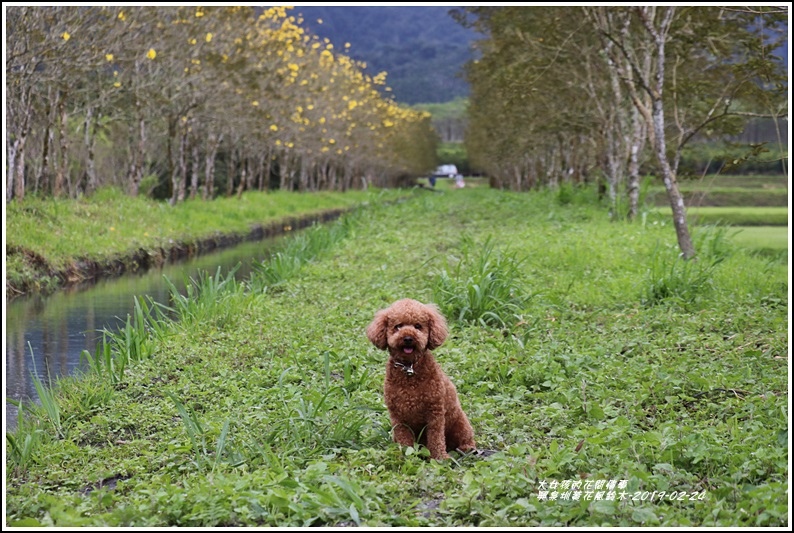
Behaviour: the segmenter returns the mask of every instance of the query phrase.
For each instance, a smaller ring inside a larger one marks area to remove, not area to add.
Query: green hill
[[[405,104],[447,102],[459,97],[468,97],[468,84],[462,76],[462,67],[472,56],[470,45],[478,34],[457,24],[448,13],[451,8],[438,6],[406,7],[385,6],[381,7],[345,7],[297,6],[293,12],[304,16],[303,26],[320,37],[329,39],[336,49],[343,50],[345,43],[350,43],[349,55],[353,58],[367,63],[366,71],[372,75],[387,71],[387,84],[392,90],[395,100]]]

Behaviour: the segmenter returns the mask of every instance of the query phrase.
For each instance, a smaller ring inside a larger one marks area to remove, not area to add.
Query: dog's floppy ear
[[[442,345],[448,335],[448,330],[445,318],[439,311],[435,304],[425,304],[425,306],[429,312],[430,318],[428,326],[429,328],[429,334],[427,346],[427,349],[432,350]]]
[[[376,313],[373,320],[366,329],[366,334],[368,338],[378,349],[385,350],[387,347],[387,329],[388,309],[382,309]]]

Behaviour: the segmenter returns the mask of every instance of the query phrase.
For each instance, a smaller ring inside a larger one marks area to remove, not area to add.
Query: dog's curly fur
[[[416,440],[427,447],[433,459],[444,459],[450,457],[446,452],[454,450],[467,451],[475,449],[475,444],[472,427],[459,402],[456,388],[433,357],[431,350],[441,346],[447,337],[448,331],[445,319],[435,306],[410,299],[402,299],[377,312],[366,330],[367,337],[378,348],[389,352],[384,389],[385,402],[388,409],[393,429],[394,441],[404,446],[413,446]]]

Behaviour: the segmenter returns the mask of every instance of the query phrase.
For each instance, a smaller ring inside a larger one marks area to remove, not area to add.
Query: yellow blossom
[[[251,102],[251,105],[254,106],[259,106],[259,102],[256,100],[255,100]]]
[[[151,60],[153,60],[155,59],[157,55],[156,51],[152,48],[151,47],[147,53],[147,57]]]
[[[207,33],[205,39],[207,43],[211,42],[213,35],[212,33]]]
[[[114,57],[113,54],[106,54],[105,57],[108,62],[113,61]]]
[[[274,124],[273,123],[270,127],[270,130],[274,132],[278,131],[278,126]]]
[[[121,11],[118,16],[118,19],[122,20],[120,21],[125,21],[126,19],[126,14],[123,12],[125,11]]]
[[[68,41],[70,38],[70,34],[67,32],[63,32],[61,36],[64,40],[64,41]]]

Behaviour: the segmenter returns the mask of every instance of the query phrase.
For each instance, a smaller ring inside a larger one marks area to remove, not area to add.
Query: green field
[[[709,175],[700,179],[679,181],[679,189],[684,196],[687,207],[734,207],[738,206],[775,207],[788,206],[789,189],[787,177],[778,175],[742,176]],[[651,204],[658,206],[670,205],[663,185],[656,183],[648,188],[648,199]]]
[[[780,207],[692,207],[687,209],[689,223],[697,225],[716,224],[735,226],[773,226],[784,227],[788,226],[789,217],[788,208]],[[672,216],[670,207],[655,208],[652,213],[656,213],[663,219],[668,219]]]
[[[789,525],[789,274],[785,257],[761,257],[732,244],[730,229],[698,226],[693,231],[699,260],[682,262],[670,222],[611,223],[605,208],[592,203],[590,191],[576,191],[564,206],[554,191],[517,194],[476,187],[432,193],[418,188],[404,202],[368,205],[335,222],[298,234],[244,283],[219,275],[200,278],[190,296],[175,296],[170,307],[176,321],[149,314],[146,305],[90,359],[92,368],[79,379],[68,378],[24,413],[15,433],[7,434],[5,524],[12,527],[248,527],[252,526],[479,527],[785,527]],[[386,354],[370,344],[363,332],[376,311],[405,296],[437,303],[449,320],[450,337],[433,353],[457,387],[483,456],[454,455],[445,462],[432,461],[423,447],[401,447],[392,442],[382,394]]]

